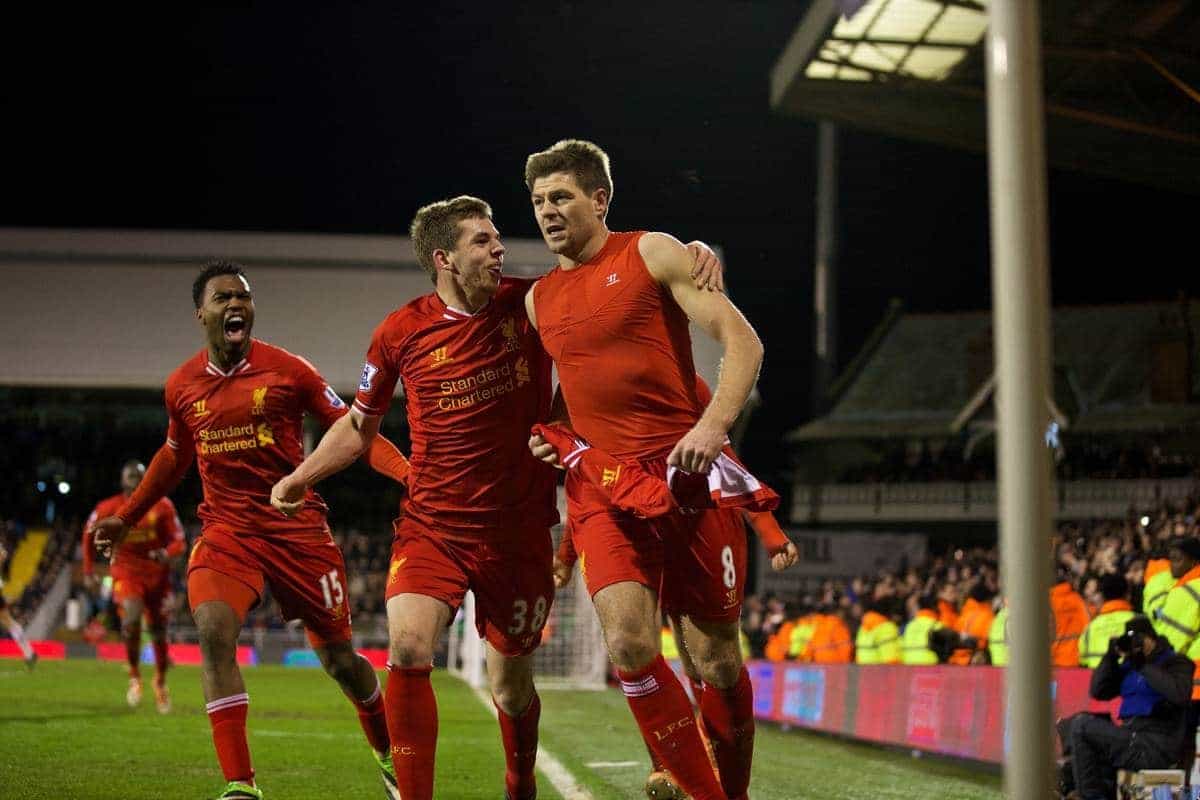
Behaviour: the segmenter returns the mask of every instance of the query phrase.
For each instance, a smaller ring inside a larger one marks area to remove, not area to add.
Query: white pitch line
[[[579,786],[578,782],[571,772],[551,753],[539,743],[537,758],[537,770],[542,773],[565,800],[593,800],[592,796],[586,788]],[[498,714],[489,692],[480,687],[474,687],[473,691],[482,704],[491,711],[494,717]]]
[[[248,734],[255,736],[263,736],[281,738],[300,738],[329,740],[346,739],[359,739],[361,734],[347,734],[337,733],[288,731],[271,729],[260,729],[248,728]]]
[[[596,762],[590,762],[585,764],[588,768],[601,769],[626,768],[639,766],[642,763],[638,761],[598,761]]]

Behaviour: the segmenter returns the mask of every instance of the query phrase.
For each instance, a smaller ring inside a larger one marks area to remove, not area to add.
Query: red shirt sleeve
[[[169,421],[166,441],[153,458],[142,481],[133,493],[115,513],[128,525],[135,523],[164,496],[176,487],[195,458],[195,445],[191,433],[182,420],[175,405],[172,387],[169,381],[166,393],[166,405]]]
[[[84,526],[82,549],[82,568],[84,576],[89,576],[93,574],[94,568],[93,538],[91,528],[94,523],[100,518],[101,506],[104,504],[98,504],[93,510],[87,519]]]
[[[357,393],[354,402],[354,407],[360,412],[369,416],[383,416],[389,407],[399,378],[399,366],[393,350],[388,343],[391,318],[389,317],[374,332],[363,368]]]
[[[323,428],[327,429],[348,411],[346,404],[320,374],[313,365],[297,355],[298,367],[296,377],[304,409],[318,419]]]
[[[159,513],[157,517],[158,536],[160,545],[164,547],[168,556],[173,557],[183,553],[186,546],[183,528],[176,509],[171,501],[167,498],[163,498],[159,504]]]

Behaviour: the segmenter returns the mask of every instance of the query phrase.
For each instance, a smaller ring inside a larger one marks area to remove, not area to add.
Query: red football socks
[[[155,657],[156,676],[160,683],[164,680],[169,665],[168,650],[168,643],[164,640],[155,640],[153,644]]]
[[[242,693],[209,702],[206,707],[212,729],[212,735],[217,757],[226,781],[237,781],[253,784],[254,773],[246,736],[246,721],[248,710],[248,694]]]
[[[385,692],[386,718],[399,793],[406,800],[432,800],[438,721],[436,701],[430,680],[431,667],[403,667],[388,665],[389,675]]]
[[[713,747],[723,789],[732,800],[745,797],[750,782],[755,728],[753,712],[753,688],[744,666],[734,687],[723,690],[706,684],[700,696],[700,708],[708,738]]]
[[[140,678],[140,636],[123,639],[124,640],[129,676],[133,678]]]
[[[361,727],[371,747],[378,753],[390,753],[390,740],[385,711],[385,704],[381,688],[377,685],[373,694],[365,702],[350,698],[356,708]]]
[[[705,748],[698,732],[692,707],[682,686],[661,655],[645,667],[632,672],[618,671],[622,689],[646,742],[664,768],[670,772],[677,784],[695,800],[727,800],[709,763]]]
[[[510,800],[528,800],[536,796],[536,782],[534,772],[538,746],[538,726],[540,715],[540,698],[535,692],[527,709],[518,717],[511,717],[497,706],[497,710],[506,762],[505,786]]]

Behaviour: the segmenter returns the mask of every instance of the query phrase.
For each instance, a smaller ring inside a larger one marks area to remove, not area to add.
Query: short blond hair
[[[538,179],[557,172],[566,172],[572,175],[581,188],[590,194],[600,188],[604,188],[611,202],[613,190],[609,157],[599,146],[589,141],[565,138],[546,150],[531,154],[527,159],[525,173],[526,186],[531,192],[534,182]]]
[[[492,210],[487,202],[473,196],[461,195],[456,197],[431,203],[419,208],[410,226],[410,235],[415,254],[420,265],[430,276],[433,282],[437,282],[437,271],[433,259],[434,250],[453,250],[461,234],[459,224],[462,220],[474,218],[492,219]]]

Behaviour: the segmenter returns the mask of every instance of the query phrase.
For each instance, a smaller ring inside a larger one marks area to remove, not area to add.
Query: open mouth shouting
[[[224,342],[231,345],[239,345],[244,344],[249,334],[250,327],[249,322],[245,314],[241,312],[235,312],[226,316],[223,323]]]

